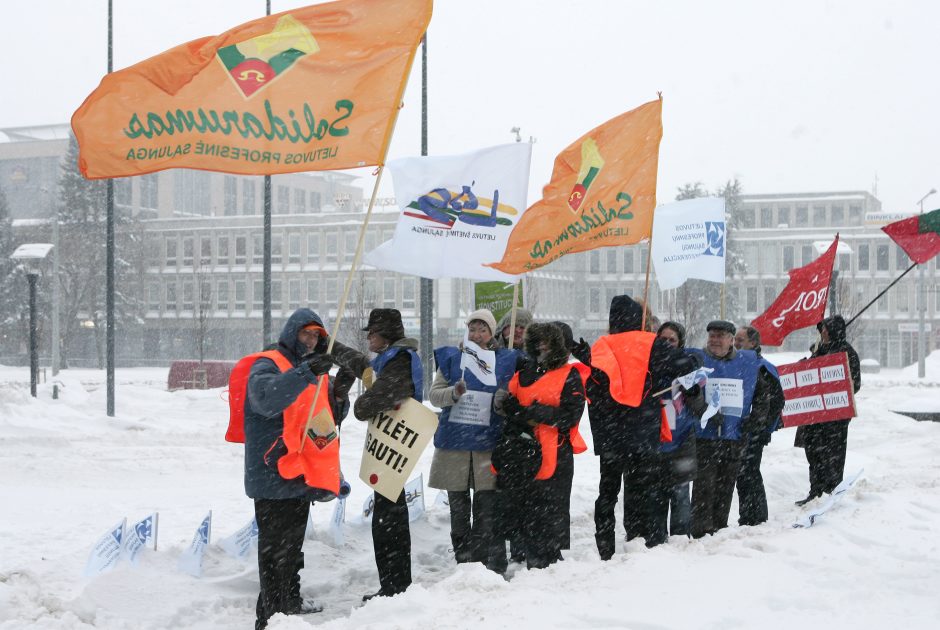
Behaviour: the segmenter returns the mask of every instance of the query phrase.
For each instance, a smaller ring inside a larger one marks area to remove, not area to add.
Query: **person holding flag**
[[[347,372],[320,390],[317,386],[320,377],[328,374],[333,362],[326,353],[327,337],[322,319],[311,309],[301,307],[293,313],[284,326],[275,349],[247,357],[250,363],[244,407],[245,493],[255,501],[255,520],[258,526],[258,554],[260,589],[256,610],[256,630],[265,628],[269,618],[276,613],[295,614],[319,612],[323,607],[301,598],[299,571],[305,565],[302,549],[311,501],[336,497],[332,491],[312,485],[317,481],[302,477],[285,478],[279,470],[279,462],[287,453],[284,428],[304,422],[312,405],[326,404],[338,426],[349,410],[348,391],[353,380]],[[334,462],[323,461],[322,471],[335,471],[337,477],[320,485],[340,484],[337,447]],[[312,446],[307,451],[315,457],[321,450]],[[335,452],[324,449],[322,453],[328,458]],[[316,391],[323,400],[313,400]]]
[[[428,396],[432,405],[441,408],[438,428],[434,437],[435,448],[428,486],[447,491],[451,522],[451,539],[457,563],[481,562],[494,570],[504,570],[506,562],[505,544],[502,538],[494,537],[496,478],[491,469],[492,451],[502,432],[504,419],[493,408],[494,393],[499,389],[506,389],[515,371],[518,351],[495,347],[496,320],[488,309],[480,309],[469,314],[464,340],[459,346],[444,346],[433,351],[437,370]]]

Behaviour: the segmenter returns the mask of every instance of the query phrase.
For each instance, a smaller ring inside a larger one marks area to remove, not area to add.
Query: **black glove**
[[[307,364],[310,369],[316,376],[320,376],[324,374],[327,374],[333,365],[333,360],[331,356],[323,354],[314,354],[307,362]]]
[[[349,370],[341,367],[334,378],[332,379],[334,396],[337,399],[345,399],[347,398],[352,385],[356,379],[356,375]]]
[[[523,408],[521,404],[515,396],[509,394],[502,400],[502,408],[504,416],[508,419],[511,419],[522,415]]]
[[[582,338],[571,348],[571,353],[577,360],[586,365],[590,365],[591,357],[591,346]]]

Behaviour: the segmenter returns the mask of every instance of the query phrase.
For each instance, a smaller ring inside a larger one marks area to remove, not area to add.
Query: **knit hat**
[[[643,309],[642,305],[627,295],[618,295],[613,298],[611,304],[609,314],[609,333],[615,334],[632,331],[637,331],[641,329],[643,314]]]
[[[532,313],[527,309],[519,307],[516,310],[516,325],[526,328],[532,324],[534,320]],[[500,319],[493,334],[498,335],[505,328],[510,325],[512,311],[510,308]]]
[[[489,328],[491,336],[496,336],[496,321],[491,311],[487,309],[479,309],[474,311],[467,317],[466,323],[468,326],[471,322],[476,320],[484,322]]]

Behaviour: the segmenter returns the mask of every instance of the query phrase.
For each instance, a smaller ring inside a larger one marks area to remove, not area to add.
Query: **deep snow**
[[[674,537],[669,544],[648,551],[641,543],[620,541],[613,561],[601,563],[593,543],[593,510],[599,466],[590,451],[577,457],[572,503],[572,547],[564,562],[538,572],[511,565],[509,582],[477,565],[454,565],[449,552],[447,507],[433,506],[436,490],[427,490],[428,514],[412,525],[414,586],[402,596],[360,604],[361,596],[378,588],[368,526],[355,521],[368,492],[357,476],[365,426],[350,417],[343,430],[343,465],[354,491],[348,502],[344,544],[336,549],[328,525],[334,504],[315,507],[316,535],[306,543],[302,591],[326,605],[321,615],[272,619],[271,630],[308,628],[470,628],[474,627],[573,628],[728,628],[931,629],[940,627],[940,458],[940,424],[914,421],[889,411],[905,404],[940,405],[940,352],[929,357],[928,380],[917,382],[916,367],[863,376],[859,417],[850,427],[847,475],[864,468],[864,476],[846,498],[808,530],[791,528],[803,510],[792,504],[809,489],[803,451],[792,447],[793,429],[778,432],[765,452],[763,470],[770,505],[771,521],[759,527],[733,527],[698,542]],[[105,416],[104,371],[63,370],[60,400],[51,400],[51,384],[41,384],[38,399],[30,398],[27,368],[0,368],[0,628],[201,628],[252,628],[258,578],[253,563],[234,560],[213,542],[208,551],[201,580],[176,571],[176,562],[207,510],[212,509],[214,542],[250,521],[253,506],[242,492],[242,447],[222,441],[228,411],[220,390],[166,392],[166,369],[139,368],[117,370],[117,417]],[[157,509],[160,514],[159,551],[144,552],[138,567],[123,563],[111,572],[91,579],[81,576],[90,548],[106,530],[126,515],[130,523]],[[427,475],[432,451],[428,449],[415,471]],[[583,434],[591,441],[585,416]]]

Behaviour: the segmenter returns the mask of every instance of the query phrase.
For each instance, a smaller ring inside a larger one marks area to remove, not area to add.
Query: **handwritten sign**
[[[399,405],[398,409],[381,412],[370,420],[365,442],[359,476],[362,481],[366,483],[377,492],[392,501],[397,501],[408,478],[421,454],[434,435],[438,424],[437,415],[427,407],[410,398]]]
[[[785,405],[782,413],[784,427],[790,427],[844,419],[856,416],[853,387],[845,353],[837,353],[777,367],[785,397]]]

